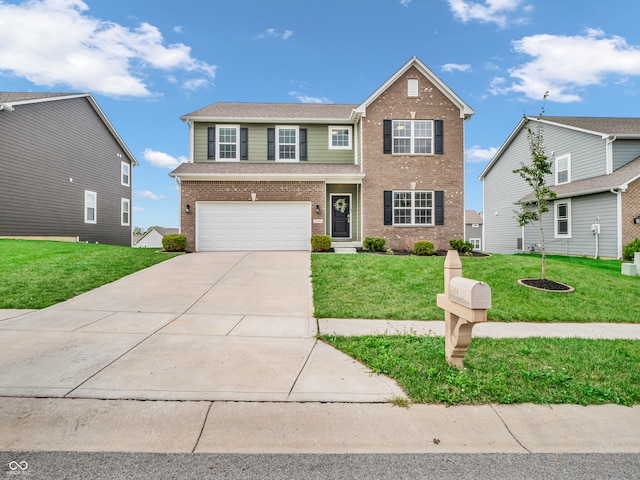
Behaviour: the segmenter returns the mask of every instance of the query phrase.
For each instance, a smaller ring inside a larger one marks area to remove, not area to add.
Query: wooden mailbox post
[[[473,326],[477,323],[487,321],[487,311],[491,306],[491,289],[486,283],[469,279],[462,277],[462,266],[457,250],[450,250],[447,254],[444,266],[444,282],[445,294],[437,294],[437,306],[445,310],[445,351],[447,362],[459,369],[463,369],[463,362],[467,349],[471,342]]]

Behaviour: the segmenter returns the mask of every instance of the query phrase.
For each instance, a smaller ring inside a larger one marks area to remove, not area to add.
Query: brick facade
[[[622,246],[626,245],[636,238],[640,238],[640,224],[634,224],[633,221],[635,217],[640,216],[640,178],[630,184],[626,192],[622,192],[622,215],[621,219],[622,225]]]
[[[325,183],[321,181],[201,181],[182,180],[181,185],[181,232],[187,236],[187,251],[195,251],[195,225],[197,201],[241,201],[246,202],[252,200],[252,193],[256,193],[256,201],[264,202],[283,201],[310,201],[312,219],[324,219],[325,205]],[[325,223],[312,223],[312,235],[321,235],[325,233]],[[315,205],[320,205],[321,213],[317,214],[315,210]],[[188,204],[190,208],[190,212],[186,214],[185,209]]]
[[[363,237],[383,237],[391,249],[411,250],[414,242],[420,240],[431,240],[437,249],[449,249],[449,239],[463,239],[464,228],[464,121],[460,116],[460,108],[453,103],[415,67],[411,67],[401,76],[367,108],[362,127],[362,163],[366,176],[363,182]],[[383,194],[384,190],[411,190],[414,182],[416,190],[443,190],[445,199],[444,225],[423,227],[384,226]],[[420,119],[444,121],[444,154],[411,156],[383,154],[383,123],[384,119]],[[419,97],[407,97],[407,82],[408,78],[417,78],[419,82]]]

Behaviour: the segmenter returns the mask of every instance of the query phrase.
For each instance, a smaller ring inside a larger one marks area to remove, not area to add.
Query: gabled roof
[[[52,101],[57,101],[78,98],[86,98],[94,109],[130,161],[135,167],[139,164],[131,152],[95,100],[91,94],[87,93],[63,93],[41,92],[0,92],[0,110],[14,110],[16,106]]]
[[[148,230],[143,234],[139,236],[136,240],[134,235],[134,240],[133,244],[135,245],[142,242],[145,238],[153,232],[156,232],[162,236],[170,234],[176,234],[180,233],[179,228],[171,228],[153,227]]]
[[[534,117],[525,117],[530,121],[540,121],[544,124],[548,124],[579,131],[598,136],[604,139],[612,137],[623,139],[640,139],[640,118],[622,117],[580,117],[548,116],[541,119]],[[522,118],[516,127],[509,136],[477,179],[482,180],[501,156],[517,135],[524,128],[525,122],[525,118]]]
[[[551,190],[555,192],[558,199],[567,198],[586,195],[610,191],[615,189],[626,190],[629,184],[640,178],[640,156],[632,161],[624,165],[608,175],[603,175],[556,186],[550,186]],[[521,203],[529,203],[535,200],[535,194],[532,192],[518,201]]]
[[[218,102],[180,117],[182,121],[192,120],[212,122],[219,121],[241,120],[248,123],[254,122],[275,121],[285,122],[302,121],[311,123],[316,122],[342,122],[340,123],[351,122],[352,113],[358,105],[352,104],[314,104],[292,103],[257,103],[235,102]]]
[[[373,102],[383,93],[410,68],[414,67],[432,83],[437,86],[440,91],[460,109],[460,117],[466,119],[470,118],[476,112],[468,105],[420,60],[415,55],[397,71],[383,84],[361,104],[358,107],[356,111],[364,115],[368,106]]]
[[[465,210],[465,223],[470,224],[468,223],[475,224],[481,224],[483,223],[483,219],[482,217],[477,211],[473,210]]]

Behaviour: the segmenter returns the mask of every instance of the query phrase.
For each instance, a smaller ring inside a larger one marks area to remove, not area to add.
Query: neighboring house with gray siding
[[[152,227],[144,234],[134,241],[133,246],[137,248],[163,248],[162,242],[163,236],[170,234],[176,234],[180,233],[178,228],[170,228]]]
[[[545,248],[548,253],[621,258],[623,246],[640,235],[640,118],[580,117],[545,117],[540,120],[529,117],[531,128],[536,130],[536,122],[542,122],[545,152],[551,161],[553,173],[546,178],[547,185],[556,193],[556,198],[549,203],[549,212],[543,215],[545,238]],[[541,240],[538,227],[533,226],[519,227],[515,213],[518,203],[534,202],[533,191],[514,171],[523,163],[531,164],[531,156],[527,140],[527,132],[523,118],[479,177],[483,184],[484,208],[484,249],[489,252],[508,253],[527,251],[539,251]]]
[[[483,218],[476,210],[465,210],[465,241],[468,241],[472,243],[474,251],[482,251],[484,247],[483,242]]]
[[[417,240],[431,240],[438,249],[447,249],[450,240],[464,236],[464,124],[475,112],[417,58],[413,57],[361,103],[343,104],[215,103],[181,117],[189,126],[190,162],[182,164],[169,174],[179,182],[181,199],[181,232],[186,235],[188,250],[309,250],[311,235],[329,235],[334,247],[358,248],[367,236],[384,238],[391,249],[411,249]]]
[[[0,92],[0,160],[2,171],[0,178],[0,237],[56,239],[131,246],[132,168],[138,163],[94,99],[90,94]]]

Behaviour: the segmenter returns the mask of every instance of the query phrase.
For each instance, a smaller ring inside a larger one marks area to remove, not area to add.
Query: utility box
[[[591,229],[591,233],[596,234],[600,234],[600,224],[592,224]]]
[[[471,309],[481,309],[486,310],[491,308],[491,289],[487,283],[462,277],[456,277],[451,279],[449,286],[449,299],[454,302]]]

